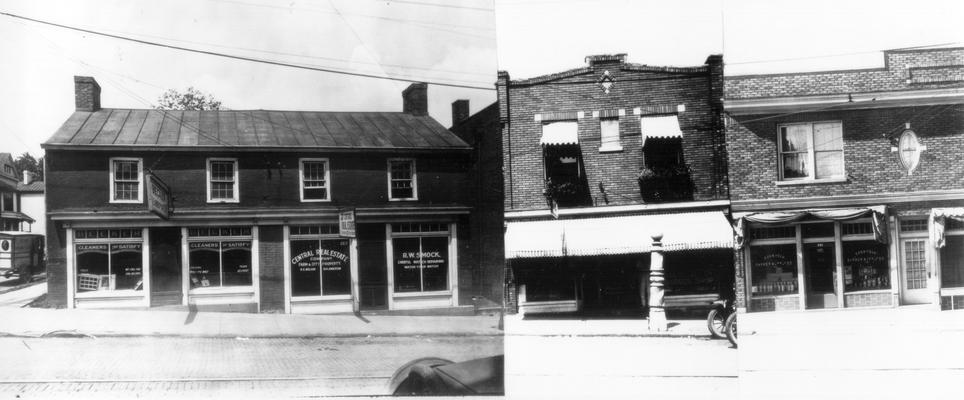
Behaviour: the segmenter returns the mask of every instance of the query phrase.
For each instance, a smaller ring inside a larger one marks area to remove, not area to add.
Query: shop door
[[[806,304],[808,309],[837,308],[836,271],[836,262],[834,242],[804,244],[804,259],[806,275]]]
[[[174,227],[172,228],[150,228],[149,233],[150,246],[151,286],[151,306],[175,305],[182,304],[181,255],[181,235],[180,228]]]
[[[927,251],[928,239],[924,238],[917,238],[913,239],[906,239],[901,241],[902,278],[901,304],[926,304],[931,302],[929,297],[928,283],[931,274],[929,265],[930,261],[927,256]]]

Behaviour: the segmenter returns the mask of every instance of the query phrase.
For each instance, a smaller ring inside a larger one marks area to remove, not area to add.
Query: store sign
[[[171,197],[169,188],[158,178],[152,174],[148,174],[147,184],[148,182],[147,199],[148,211],[157,215],[163,219],[169,219],[171,211]]]
[[[355,212],[353,208],[352,210],[344,211],[339,213],[339,235],[343,237],[347,237],[352,238],[356,237],[355,220]]]

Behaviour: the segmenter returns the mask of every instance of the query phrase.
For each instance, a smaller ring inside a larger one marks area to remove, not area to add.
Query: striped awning
[[[578,144],[578,130],[576,121],[558,121],[547,123],[542,125],[542,130],[541,145],[573,145]]]
[[[647,138],[682,138],[682,132],[678,120],[677,115],[670,115],[668,116],[645,116],[640,119],[641,123],[642,143],[644,147]]]
[[[613,255],[646,253],[652,250],[653,234],[662,234],[663,251],[675,251],[720,248],[733,248],[733,229],[721,211],[703,212],[559,220],[508,222],[505,236],[505,255],[507,259],[572,256]]]

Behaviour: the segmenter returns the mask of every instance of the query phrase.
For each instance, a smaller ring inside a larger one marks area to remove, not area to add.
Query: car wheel
[[[725,326],[726,338],[730,341],[734,348],[738,348],[737,339],[737,315],[738,314],[734,313],[727,317]]]
[[[707,317],[707,327],[709,331],[714,338],[722,339],[726,337],[725,332],[725,317],[722,308],[714,308],[709,313]]]

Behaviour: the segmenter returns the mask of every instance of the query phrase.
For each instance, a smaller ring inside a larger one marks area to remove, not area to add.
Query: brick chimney
[[[93,77],[81,76],[74,76],[75,88],[75,105],[77,111],[96,111],[100,109],[100,97],[101,89],[99,85]]]
[[[456,125],[467,119],[470,115],[469,106],[469,100],[464,99],[460,99],[452,102],[452,126]]]
[[[24,170],[23,173],[23,183],[24,185],[28,185],[32,183],[33,182],[35,178],[35,174],[33,172]]]
[[[611,65],[616,65],[624,63],[626,58],[626,53],[621,53],[619,54],[591,55],[586,57],[585,60],[588,64],[590,68],[594,68],[606,66]]]
[[[710,80],[710,103],[715,106],[722,105],[723,100],[724,72],[723,55],[719,54],[715,54],[708,56],[705,63],[708,67]]]
[[[403,112],[416,116],[424,116],[428,115],[427,92],[427,83],[413,83],[402,92],[403,102]]]

